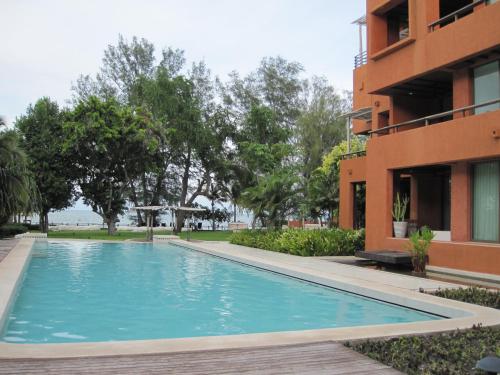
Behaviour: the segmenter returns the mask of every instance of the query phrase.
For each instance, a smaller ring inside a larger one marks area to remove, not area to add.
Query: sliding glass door
[[[500,161],[490,161],[473,165],[473,240],[480,241],[500,242],[500,222],[499,218],[500,210]]]

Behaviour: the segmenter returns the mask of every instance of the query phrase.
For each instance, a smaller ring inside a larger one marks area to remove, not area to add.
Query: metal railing
[[[354,64],[355,68],[357,68],[367,63],[367,51],[363,51],[363,52],[359,54],[354,57]]]
[[[485,2],[487,0],[476,0],[471,3],[435,21],[428,25],[428,28],[430,32],[434,31],[435,27],[437,26],[441,26],[441,24],[445,23],[449,23],[457,21],[459,18],[470,11],[476,6],[480,4]]]
[[[355,152],[347,153],[340,156],[340,159],[343,160],[351,159],[359,157],[366,156],[366,152],[364,149],[363,151],[359,151]]]
[[[376,134],[384,132],[388,132],[391,130],[397,131],[401,127],[413,125],[423,125],[425,126],[432,125],[431,121],[434,120],[448,117],[461,112],[463,117],[467,116],[469,111],[494,104],[500,103],[500,98],[478,104],[471,105],[435,114],[412,120],[403,122],[396,124],[387,126],[379,129],[373,130],[368,133],[371,135]]]

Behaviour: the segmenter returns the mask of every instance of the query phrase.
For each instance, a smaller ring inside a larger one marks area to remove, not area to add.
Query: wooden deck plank
[[[338,343],[327,342],[321,343],[243,349],[235,349],[146,355],[128,356],[74,358],[70,359],[46,359],[0,360],[0,374],[33,374],[58,375],[71,373],[76,374],[136,374],[140,373],[157,374],[188,374],[192,375],[217,374],[266,374],[270,375],[287,374],[371,374],[380,375],[399,374],[399,372],[351,350]]]

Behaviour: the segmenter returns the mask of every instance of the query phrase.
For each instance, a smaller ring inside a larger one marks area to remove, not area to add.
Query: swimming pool
[[[92,242],[36,242],[32,251],[32,258],[12,310],[2,333],[2,340],[11,343],[53,343],[111,341],[229,335],[237,334],[303,330],[436,320],[441,317],[310,283],[176,246],[163,244],[112,243]]]

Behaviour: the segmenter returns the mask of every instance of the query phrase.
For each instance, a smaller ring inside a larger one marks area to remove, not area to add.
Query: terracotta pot
[[[394,221],[393,224],[395,238],[404,238],[406,237],[408,224],[407,222],[398,222]]]

